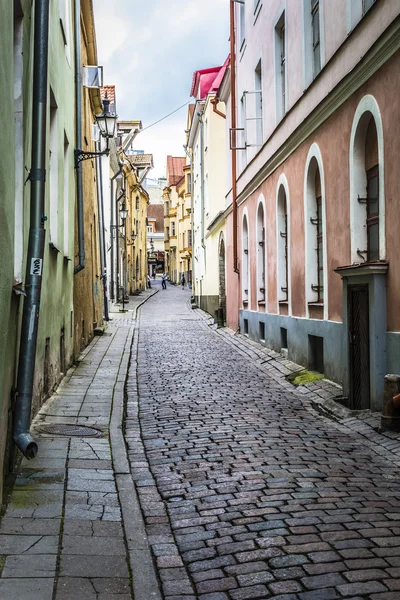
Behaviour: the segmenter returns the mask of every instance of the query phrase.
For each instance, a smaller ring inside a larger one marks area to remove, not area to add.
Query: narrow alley
[[[136,415],[136,370],[131,368],[129,377],[127,439],[133,476],[137,485],[150,545],[156,560],[165,598],[177,600],[234,600],[274,598],[281,600],[328,600],[338,598],[393,600],[400,597],[400,479],[399,441],[379,436],[370,427],[367,436],[357,434],[350,419],[345,426],[321,416],[289,389],[262,372],[253,361],[242,356],[211,329],[196,311],[189,310],[189,293],[170,287],[152,298],[141,309],[137,352],[138,362],[139,420],[143,444],[138,439]],[[390,448],[370,441],[374,435]]]

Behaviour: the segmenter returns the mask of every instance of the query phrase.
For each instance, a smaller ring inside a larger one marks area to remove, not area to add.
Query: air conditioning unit
[[[103,87],[103,66],[83,66],[83,86],[90,88],[99,88]]]

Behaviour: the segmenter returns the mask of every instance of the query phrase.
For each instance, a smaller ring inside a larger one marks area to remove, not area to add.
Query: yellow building
[[[176,187],[178,195],[177,210],[178,231],[177,238],[179,269],[180,276],[184,275],[187,284],[191,284],[192,280],[192,238],[191,215],[191,166],[188,164],[183,167],[183,175]]]
[[[164,213],[165,241],[165,250],[166,270],[172,283],[179,284],[182,274],[183,262],[180,257],[180,241],[182,244],[182,239],[179,235],[180,224],[181,224],[181,235],[184,231],[183,221],[179,223],[182,216],[182,202],[180,202],[178,192],[178,186],[184,177],[184,169],[186,161],[185,157],[179,157],[167,156],[167,171],[166,175],[167,181],[167,186],[163,189]],[[178,213],[178,205],[181,209],[180,216]]]
[[[153,165],[153,156],[149,154],[143,155],[139,154],[125,157],[127,159],[123,169],[124,175],[125,197],[126,207],[128,211],[124,228],[121,228],[120,238],[122,243],[122,251],[120,255],[121,282],[125,294],[131,295],[139,292],[146,288],[148,268],[147,261],[147,209],[149,202],[149,196],[142,184],[147,174]]]

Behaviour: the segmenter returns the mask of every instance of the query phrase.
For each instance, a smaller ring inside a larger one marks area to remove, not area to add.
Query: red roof
[[[210,90],[219,72],[222,67],[218,66],[212,68],[195,71],[193,75],[192,84],[190,95],[198,99],[198,100],[202,100],[206,97]]]
[[[147,207],[147,217],[155,219],[155,232],[159,233],[164,231],[164,204],[149,204]]]
[[[180,179],[183,175],[183,168],[186,163],[185,157],[179,157],[167,156],[167,186],[175,186]]]
[[[110,101],[110,105],[111,109],[115,111],[116,104],[115,91],[115,85],[107,85],[100,88],[100,93],[102,101],[106,96]]]

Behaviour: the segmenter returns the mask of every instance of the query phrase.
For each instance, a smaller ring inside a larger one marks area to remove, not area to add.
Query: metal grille
[[[70,437],[74,436],[83,437],[97,437],[101,435],[100,431],[92,427],[85,426],[72,424],[59,423],[57,424],[42,425],[36,428],[42,433]]]

